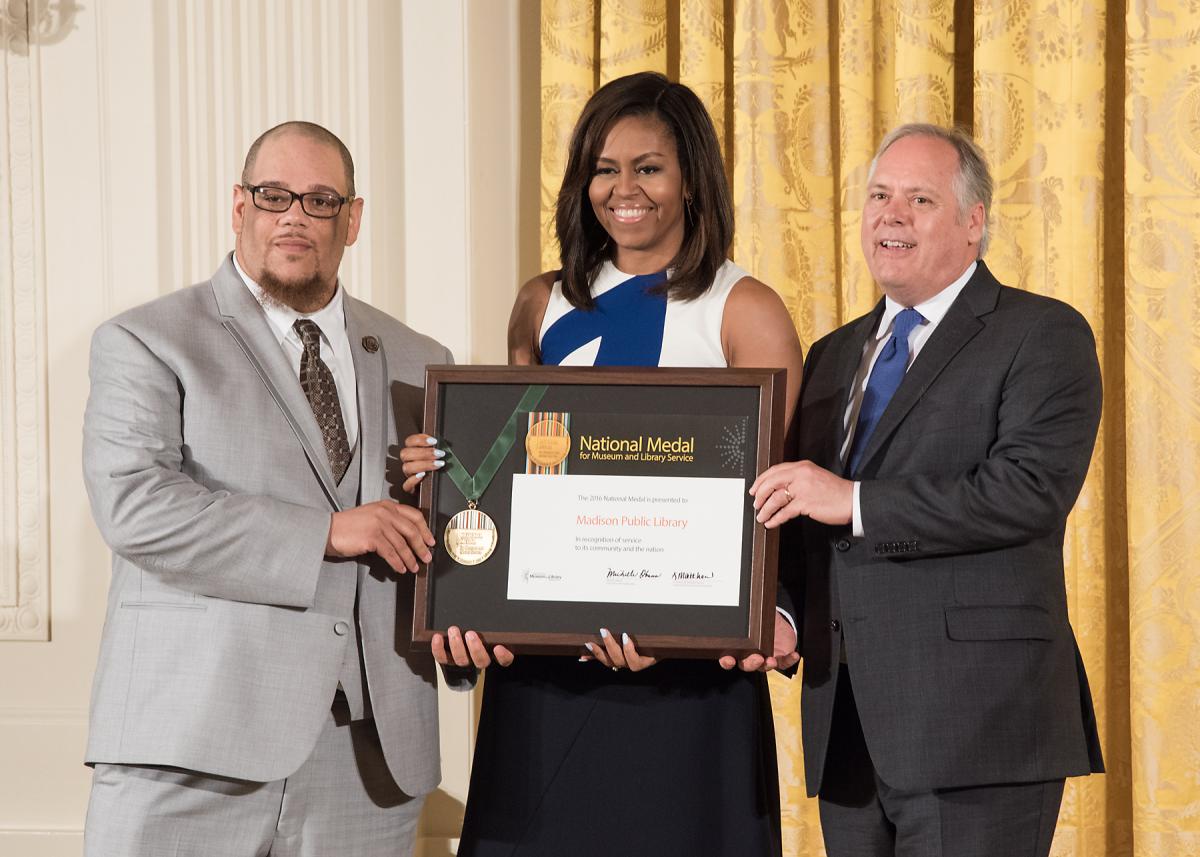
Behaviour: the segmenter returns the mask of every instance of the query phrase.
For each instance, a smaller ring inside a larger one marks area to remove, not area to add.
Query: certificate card
[[[744,480],[732,478],[517,474],[513,477],[508,599],[579,602],[733,606],[738,605]]]
[[[583,643],[597,640],[600,627],[632,636],[643,654],[702,657],[770,650],[774,625],[777,534],[756,523],[748,488],[758,473],[781,458],[784,370],[533,367],[430,367],[427,373],[425,426],[446,452],[447,466],[422,484],[421,503],[437,541],[432,562],[418,574],[415,592],[413,640],[419,646],[452,625],[477,631],[488,645],[503,644],[525,653],[583,653]]]

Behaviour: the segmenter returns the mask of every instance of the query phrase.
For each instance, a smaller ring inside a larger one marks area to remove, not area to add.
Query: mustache
[[[282,241],[299,241],[310,247],[316,246],[307,236],[300,232],[288,232],[274,237],[271,243],[278,243]]]

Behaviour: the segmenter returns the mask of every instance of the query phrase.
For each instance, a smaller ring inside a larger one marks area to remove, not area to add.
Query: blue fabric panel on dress
[[[652,294],[648,292],[666,280],[665,271],[653,274],[635,276],[610,289],[595,299],[595,308],[589,312],[574,308],[554,322],[541,339],[541,360],[543,364],[556,365],[578,348],[599,337],[601,342],[594,366],[657,366],[661,355],[667,308],[666,294]]]

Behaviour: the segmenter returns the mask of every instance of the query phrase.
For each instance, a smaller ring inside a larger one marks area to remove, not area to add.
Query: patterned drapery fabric
[[[558,267],[552,212],[573,123],[596,86],[632,71],[657,70],[692,87],[708,105],[721,137],[738,220],[732,258],[783,295],[806,348],[821,335],[867,311],[879,297],[858,248],[859,221],[869,160],[884,132],[905,121],[968,125],[988,154],[997,184],[988,265],[1002,282],[1063,299],[1082,311],[1096,331],[1105,384],[1105,412],[1089,477],[1071,519],[1065,547],[1071,616],[1090,675],[1109,774],[1069,781],[1052,853],[1056,857],[1165,857],[1200,854],[1200,485],[1200,6],[1193,0],[936,0],[850,0],[821,4],[783,0],[541,0],[542,255],[545,269]],[[805,798],[799,731],[799,683],[772,677],[787,855],[824,855],[815,804]]]

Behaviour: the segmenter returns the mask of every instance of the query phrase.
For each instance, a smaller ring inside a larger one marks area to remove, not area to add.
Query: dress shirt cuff
[[[776,609],[778,614],[784,618],[792,628],[793,632],[798,636],[798,628],[795,620],[786,609],[777,606]]]
[[[852,535],[857,538],[862,538],[865,534],[862,521],[860,496],[861,482],[855,481],[853,485],[852,524]]]

